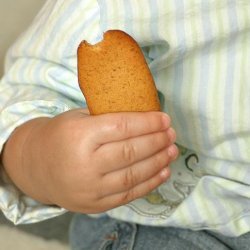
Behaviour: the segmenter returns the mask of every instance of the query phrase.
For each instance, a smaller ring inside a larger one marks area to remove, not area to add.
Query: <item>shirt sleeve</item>
[[[78,2],[71,0],[68,1],[59,0],[55,1],[47,1],[30,26],[19,38],[7,53],[5,68],[5,74],[0,82],[0,90],[1,94],[0,99],[0,150],[2,150],[5,142],[16,127],[34,118],[41,117],[51,117],[73,108],[85,106],[85,100],[78,86],[77,73],[76,51],[79,44],[83,39],[94,41],[100,39],[99,24],[99,10],[98,5],[95,0],[79,1]],[[0,208],[7,218],[14,222],[15,224],[37,222],[63,213],[64,209],[56,207],[43,205],[21,193],[9,180],[1,166],[0,195]]]

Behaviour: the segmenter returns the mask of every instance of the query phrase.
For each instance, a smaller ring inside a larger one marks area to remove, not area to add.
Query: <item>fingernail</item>
[[[165,167],[167,168],[162,169],[160,173],[160,176],[164,179],[168,178],[170,173],[170,171],[169,167]]]
[[[164,128],[168,128],[170,125],[170,117],[166,114],[165,113],[162,117],[162,123]]]
[[[168,154],[170,158],[176,158],[178,154],[178,149],[176,145],[174,144],[172,144],[168,149]]]
[[[175,130],[171,127],[167,130],[168,135],[170,139],[170,142],[174,143],[176,139],[176,134]]]

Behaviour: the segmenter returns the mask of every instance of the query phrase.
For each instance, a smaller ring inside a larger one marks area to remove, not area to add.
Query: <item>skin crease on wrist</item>
[[[150,192],[169,178],[170,174],[169,164],[177,157],[178,151],[174,143],[176,138],[175,131],[171,128],[169,116],[161,112],[125,113],[117,113],[95,116],[90,116],[86,110],[76,109],[61,114],[53,118],[39,118],[31,120],[17,128],[6,143],[2,156],[3,164],[8,175],[19,189],[31,197],[45,204],[54,204],[75,212],[90,213],[98,213],[125,204]]]

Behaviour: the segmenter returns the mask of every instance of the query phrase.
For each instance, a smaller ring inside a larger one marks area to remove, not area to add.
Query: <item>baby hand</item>
[[[99,213],[127,203],[148,193],[164,182],[170,176],[169,164],[177,157],[178,151],[174,144],[175,138],[175,132],[170,126],[170,120],[168,116],[160,112],[139,112],[117,113],[94,116],[90,116],[82,109],[76,109],[64,113],[48,120],[41,126],[35,130],[26,143],[27,147],[26,153],[30,155],[22,163],[33,168],[34,190],[42,187],[49,203],[55,204],[71,211],[85,213]]]

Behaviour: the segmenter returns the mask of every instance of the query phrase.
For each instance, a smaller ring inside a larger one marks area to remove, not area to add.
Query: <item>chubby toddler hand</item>
[[[71,211],[85,213],[99,213],[120,206],[145,195],[167,180],[170,174],[169,164],[177,157],[178,151],[174,144],[176,137],[175,132],[170,124],[170,118],[162,112],[141,112],[115,113],[93,116],[89,116],[84,109],[76,109],[64,113],[52,118],[44,118],[43,123],[33,129],[23,146],[23,169],[28,168],[33,182],[33,191],[23,189],[36,199],[36,189],[43,189],[43,195],[47,203],[55,204]]]

